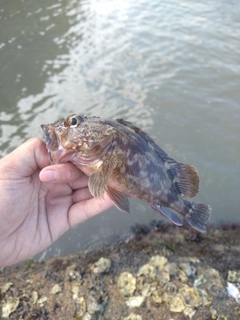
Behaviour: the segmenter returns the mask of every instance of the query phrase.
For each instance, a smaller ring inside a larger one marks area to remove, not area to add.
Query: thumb
[[[2,179],[4,176],[14,178],[19,178],[26,177],[30,175],[37,170],[42,168],[48,165],[48,153],[44,142],[37,138],[31,138],[17,148],[12,152],[6,156],[2,160],[1,158],[1,163],[4,167],[4,172],[2,172]]]
[[[41,171],[39,176],[41,181],[45,182],[66,183],[72,183],[82,178],[84,185],[86,185],[86,177],[84,173],[71,163],[63,163],[65,164],[61,164],[51,165],[46,167]],[[78,187],[80,187],[79,184]]]

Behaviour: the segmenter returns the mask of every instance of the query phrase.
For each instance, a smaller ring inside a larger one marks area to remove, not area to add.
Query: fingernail
[[[49,170],[43,170],[40,174],[40,179],[44,182],[52,182],[57,180],[57,172],[55,170],[51,170],[47,169]]]

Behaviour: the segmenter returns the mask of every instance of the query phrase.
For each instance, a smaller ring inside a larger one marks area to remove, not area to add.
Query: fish
[[[206,204],[188,200],[195,197],[199,189],[199,174],[193,165],[180,163],[168,156],[166,152],[158,146],[148,134],[130,122],[123,119],[105,119],[95,116],[86,116],[79,114],[73,114],[65,118],[60,119],[52,123],[41,125],[46,141],[46,147],[48,151],[50,164],[70,162],[83,172],[89,177],[88,186],[93,197],[103,199],[106,192],[116,207],[123,212],[130,213],[129,198],[136,198],[145,202],[158,213],[169,219],[173,223],[179,227],[186,223],[199,232],[206,232],[206,227],[211,215],[212,208]]]

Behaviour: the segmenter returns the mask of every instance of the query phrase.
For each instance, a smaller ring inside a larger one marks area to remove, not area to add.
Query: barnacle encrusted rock
[[[57,285],[54,285],[51,291],[51,294],[56,294],[62,291],[62,289],[60,285],[56,284]]]
[[[203,274],[199,275],[194,281],[194,287],[198,287],[205,284],[207,281],[207,280],[204,276]]]
[[[198,288],[196,289],[201,299],[201,304],[204,306],[208,306],[210,305],[212,301],[212,297],[209,295],[208,294],[206,290],[204,289],[200,289]]]
[[[230,282],[240,282],[240,270],[236,271],[232,270],[230,270],[229,269],[228,274],[227,280]]]
[[[37,300],[37,303],[42,307],[47,300],[48,300],[48,297],[44,296],[40,298]]]
[[[74,300],[77,299],[78,299],[78,295],[80,288],[78,285],[73,285],[72,287],[72,291],[73,295],[72,296]]]
[[[196,312],[196,309],[195,308],[187,307],[186,307],[183,312],[183,314],[191,319],[192,319],[192,318]]]
[[[129,308],[140,307],[143,302],[145,298],[142,296],[133,296],[129,298],[126,302],[126,303]]]
[[[4,284],[1,288],[2,293],[6,293],[10,288],[13,284],[12,282],[8,282]]]
[[[76,305],[77,313],[76,311],[77,316],[83,316],[84,314],[84,312],[85,314],[87,310],[86,303],[84,297],[79,297],[81,298],[76,299]]]
[[[75,270],[71,270],[70,272],[69,270],[69,280],[72,281],[76,281],[80,282],[81,278],[81,276],[80,272]]]
[[[91,317],[93,316],[88,313],[85,313],[82,317],[82,319],[80,318],[82,320],[92,320],[93,318]]]
[[[178,292],[178,288],[177,287],[173,282],[171,282],[167,283],[164,287],[164,292],[162,296],[164,302],[165,301],[170,301],[168,300],[176,296],[177,292]]]
[[[175,297],[169,300],[169,307],[170,311],[175,312],[182,312],[185,308],[185,306],[183,300],[181,296],[177,294]]]
[[[101,257],[98,261],[94,263],[93,268],[93,272],[96,274],[105,273],[109,272],[109,271],[111,267],[111,261],[110,259]]]
[[[123,320],[142,320],[142,317],[139,315],[132,313],[127,317],[123,318]]]
[[[156,304],[155,305],[159,306],[158,305],[162,303],[162,298],[159,294],[157,290],[155,290],[152,294],[151,299],[152,297],[152,301]]]
[[[155,271],[153,266],[148,263],[140,267],[139,272],[138,270],[137,276],[140,277],[141,275],[145,276],[148,282],[150,282],[154,280],[155,276]]]
[[[219,316],[218,314],[217,320],[228,320],[227,316],[226,316],[222,314],[220,314]]]
[[[96,298],[92,295],[90,295],[92,294],[88,295],[86,302],[87,308],[88,313],[91,314],[100,313],[101,311],[101,306],[98,302]]]
[[[127,272],[123,272],[119,277],[117,282],[117,286],[120,293],[124,296],[131,296],[134,292],[136,288],[136,279],[131,273]]]
[[[20,299],[16,298],[10,297],[8,300],[3,303],[2,310],[2,317],[5,318],[9,318],[9,317],[11,314],[12,313],[16,310],[18,306],[20,301],[18,300]]]
[[[240,319],[240,292],[239,270],[235,267],[240,265],[240,258],[236,252],[228,251],[226,256],[219,257],[219,252],[212,252],[211,244],[214,239],[211,232],[205,237],[210,237],[209,247],[204,243],[193,243],[187,240],[179,250],[171,252],[167,249],[162,248],[161,242],[172,241],[174,245],[176,230],[170,228],[167,233],[164,226],[164,232],[157,231],[152,234],[151,238],[132,240],[134,244],[124,243],[115,247],[104,247],[101,252],[89,251],[66,257],[45,261],[40,263],[36,262],[30,268],[27,264],[0,269],[0,317],[4,319],[42,319],[47,317],[62,320],[70,318],[76,320],[102,320],[106,319],[127,320],[144,320],[158,319],[169,320],[180,319],[198,320],[207,319],[215,320]],[[109,271],[100,273],[95,273],[92,269],[103,266],[101,257],[107,255],[111,261],[111,267]],[[230,238],[233,243],[238,243],[240,227],[238,232],[231,230],[235,236]],[[189,237],[189,232],[185,229],[182,234]],[[204,251],[208,249],[209,255]],[[224,244],[228,241],[224,238]]]
[[[38,292],[37,291],[33,291],[31,297],[30,296],[30,301],[32,304],[36,304],[38,299]]]
[[[87,312],[92,315],[96,315],[101,314],[105,311],[104,310],[108,303],[108,296],[106,292],[105,287],[101,286],[100,286],[93,288],[88,294],[86,298],[86,304]]]
[[[192,288],[187,285],[183,285],[179,290],[179,296],[180,294],[183,299],[184,303],[187,307],[197,307],[201,304],[201,300],[199,295],[195,288]]]
[[[218,297],[222,296],[224,287],[222,282],[221,279],[219,271],[213,268],[210,268],[204,271],[206,272],[204,273],[207,280],[206,287],[209,294],[216,297],[217,295]]]
[[[153,284],[154,285],[152,285],[148,283],[144,283],[141,289],[141,295],[145,297],[149,297],[156,289],[157,286]]]
[[[196,270],[196,267],[192,264],[194,263],[188,262],[181,262],[183,263],[179,263],[179,267],[184,271],[187,277],[194,276],[195,276],[197,268]]]
[[[151,257],[150,262],[149,260],[149,264],[155,267],[157,267],[161,268],[165,266],[167,264],[168,260],[165,256],[156,255],[156,256]]]
[[[145,281],[150,282],[157,280],[162,284],[164,284],[171,280],[170,279],[169,269],[167,264],[168,260],[166,257],[158,255],[152,257],[151,258],[148,263],[139,268],[139,270],[137,274],[138,277],[143,276],[145,277]]]

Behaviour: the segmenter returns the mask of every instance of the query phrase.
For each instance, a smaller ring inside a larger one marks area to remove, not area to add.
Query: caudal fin
[[[208,205],[200,203],[197,203],[193,202],[189,211],[187,215],[186,213],[185,219],[192,227],[200,232],[206,232],[206,225],[210,218],[212,210],[212,208]]]

